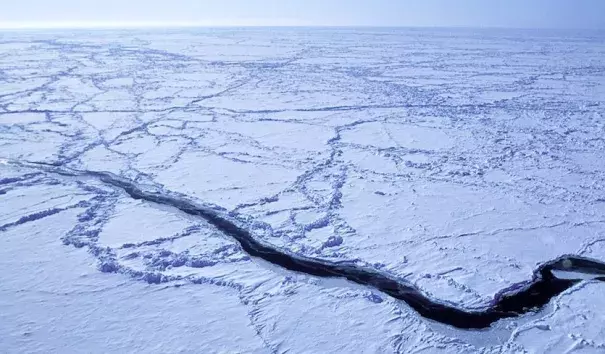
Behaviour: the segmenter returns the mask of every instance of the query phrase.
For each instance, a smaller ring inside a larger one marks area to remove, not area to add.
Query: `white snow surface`
[[[136,199],[94,178],[62,176],[30,163],[45,163],[80,171],[106,171],[151,188],[180,195],[236,216],[262,241],[286,252],[333,261],[353,261],[409,282],[432,299],[468,309],[485,308],[499,291],[530,279],[537,265],[568,253],[605,261],[605,36],[604,32],[440,29],[283,29],[229,29],[28,31],[4,32],[0,37],[0,352],[6,353],[438,353],[605,353],[605,283],[588,279],[558,296],[539,312],[501,321],[482,331],[459,330],[424,319],[405,304],[373,289],[294,273],[248,256],[235,241],[208,223],[172,208]]]

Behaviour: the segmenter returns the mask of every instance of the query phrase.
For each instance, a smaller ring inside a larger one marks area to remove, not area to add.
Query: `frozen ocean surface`
[[[0,353],[138,353],[605,353],[605,227],[605,32],[442,29],[248,29],[20,31],[0,33]],[[438,319],[441,307],[467,314],[488,313],[505,302],[514,309],[475,330]],[[414,304],[415,295],[431,303]]]

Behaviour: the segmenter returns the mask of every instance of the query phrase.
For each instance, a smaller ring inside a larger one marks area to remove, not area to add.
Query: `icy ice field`
[[[466,313],[484,313],[503,297],[528,288],[542,265],[572,256],[605,262],[605,33],[563,31],[360,29],[194,29],[188,30],[35,32],[0,32],[0,353],[605,353],[605,273],[595,268],[559,272],[573,282],[537,306],[478,329],[459,328],[433,320],[373,284],[328,277],[282,266],[287,260],[325,269],[349,269],[395,281],[435,303]],[[246,237],[275,253],[264,258],[250,252],[238,237]]]

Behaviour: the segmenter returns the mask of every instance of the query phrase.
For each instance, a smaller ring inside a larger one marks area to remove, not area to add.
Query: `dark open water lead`
[[[89,176],[97,178],[105,183],[122,189],[132,198],[174,207],[190,215],[200,217],[237,241],[245,252],[251,256],[260,258],[273,264],[289,270],[320,277],[342,277],[359,284],[372,287],[394,298],[404,301],[423,317],[456,327],[466,329],[486,328],[500,319],[516,317],[544,306],[554,297],[581,281],[579,276],[565,278],[555,276],[553,271],[571,275],[579,273],[587,275],[596,280],[605,281],[605,263],[573,255],[567,255],[540,265],[535,272],[532,279],[515,290],[499,293],[489,307],[479,311],[471,311],[444,304],[430,299],[412,285],[375,270],[361,267],[352,263],[337,263],[291,254],[264,244],[253,237],[251,233],[215,210],[201,207],[187,200],[142,190],[132,182],[104,172],[82,171],[69,171],[61,169],[53,169],[49,171],[68,176]]]

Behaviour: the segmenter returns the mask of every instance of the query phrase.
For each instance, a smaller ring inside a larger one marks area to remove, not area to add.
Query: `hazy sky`
[[[0,26],[67,25],[131,24],[242,25],[323,25],[332,26],[355,25],[384,26],[463,26],[498,27],[605,28],[605,0],[0,0]]]

